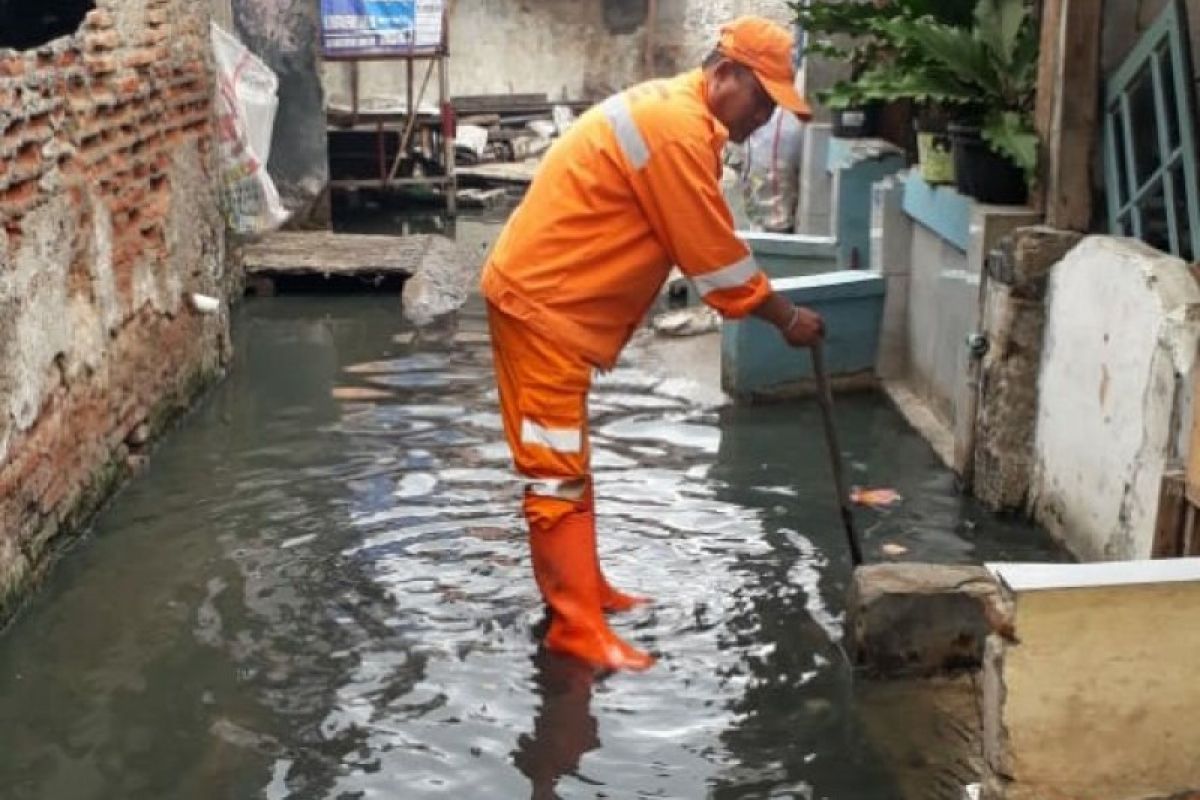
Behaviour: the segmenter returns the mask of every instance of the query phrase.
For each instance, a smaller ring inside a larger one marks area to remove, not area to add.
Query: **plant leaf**
[[[929,17],[916,21],[896,20],[883,24],[903,47],[915,47],[932,63],[953,74],[966,85],[974,85],[984,92],[999,96],[1003,94],[1002,80],[988,56],[986,47],[968,31],[934,22]]]
[[[982,131],[983,138],[994,150],[1008,157],[1024,170],[1027,176],[1032,178],[1037,169],[1039,140],[1033,129],[1031,117],[1027,114],[1009,111],[994,111],[986,118]]]

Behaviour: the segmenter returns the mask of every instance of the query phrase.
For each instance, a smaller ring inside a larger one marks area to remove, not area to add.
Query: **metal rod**
[[[850,508],[849,495],[844,482],[841,452],[838,442],[834,423],[832,394],[824,361],[823,345],[819,342],[810,348],[815,378],[817,383],[818,399],[823,418],[826,439],[830,455],[830,464],[837,493],[842,521],[846,532],[852,563],[856,567],[862,565],[863,557]]]

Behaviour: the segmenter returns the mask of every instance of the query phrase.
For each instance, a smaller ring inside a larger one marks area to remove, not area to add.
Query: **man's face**
[[[712,112],[729,131],[731,142],[741,143],[770,119],[777,105],[750,69],[729,60],[722,60],[712,70],[710,77],[709,101]]]

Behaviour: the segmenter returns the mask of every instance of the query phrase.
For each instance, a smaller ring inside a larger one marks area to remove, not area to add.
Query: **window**
[[[1113,234],[1136,237],[1157,248],[1190,261],[1200,258],[1200,195],[1198,191],[1192,66],[1188,50],[1186,16],[1181,0],[1173,0],[1109,81],[1105,92],[1104,127],[1104,153],[1110,230]]]

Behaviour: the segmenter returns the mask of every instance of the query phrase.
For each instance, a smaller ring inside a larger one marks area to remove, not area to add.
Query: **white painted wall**
[[[1036,434],[1032,503],[1035,517],[1083,559],[1136,559],[1150,556],[1162,473],[1175,450],[1200,335],[1200,290],[1183,262],[1127,238],[1089,237],[1051,271]]]
[[[645,27],[628,34],[613,35],[604,24],[604,0],[464,0],[456,4],[450,22],[450,89],[452,95],[527,93],[544,93],[553,99],[598,99],[646,78]],[[756,13],[790,25],[792,15],[785,0],[658,0],[654,28],[657,74],[666,75],[697,65],[715,42],[720,23],[746,13]],[[360,96],[366,100],[406,97],[406,78],[402,63],[377,62],[360,65]],[[349,104],[349,65],[325,64],[324,81],[330,104]],[[436,82],[432,83],[428,99],[436,98]],[[419,87],[423,73],[418,72],[415,83]]]

